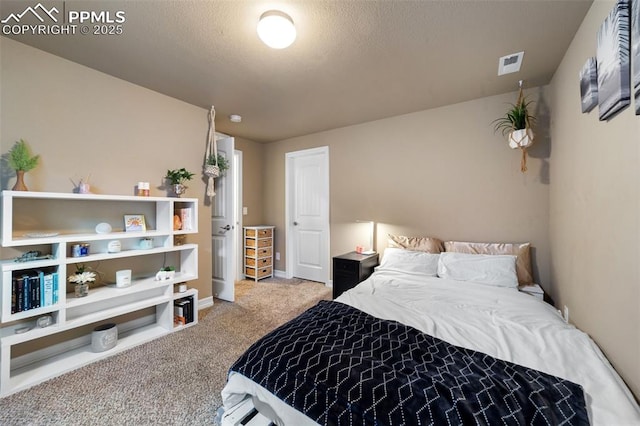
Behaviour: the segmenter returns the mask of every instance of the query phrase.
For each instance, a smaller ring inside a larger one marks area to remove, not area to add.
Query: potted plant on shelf
[[[75,274],[68,277],[68,281],[75,284],[75,297],[84,297],[88,295],[89,282],[94,282],[96,278],[96,273],[87,270],[88,268],[83,265],[77,265]]]
[[[159,281],[173,279],[175,275],[175,267],[171,266],[167,266],[160,269],[156,274],[155,280]]]
[[[190,180],[193,178],[194,174],[188,171],[184,168],[173,170],[168,170],[165,178],[170,181],[173,191],[177,197],[184,193],[186,189],[185,182]]]
[[[21,140],[16,142],[9,152],[8,157],[8,161],[9,167],[15,171],[17,179],[15,184],[12,190],[17,191],[28,191],[28,189],[24,182],[24,174],[37,166],[40,156],[38,155],[32,156],[28,146],[24,140],[20,139]]]

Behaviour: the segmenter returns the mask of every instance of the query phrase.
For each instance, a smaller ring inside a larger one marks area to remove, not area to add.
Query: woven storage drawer
[[[262,267],[271,266],[272,262],[272,259],[270,258],[254,259],[256,258],[246,258],[245,261],[246,265],[249,266],[255,267],[257,265],[258,267]]]
[[[260,237],[258,238],[271,237],[272,235],[272,229],[247,229],[245,234],[249,237]]]
[[[258,242],[258,246],[259,248],[266,247],[272,247],[272,238],[267,238],[263,239],[259,239]]]
[[[262,258],[263,257],[271,257],[272,255],[272,250],[269,246],[269,248],[261,248],[257,250],[252,248],[246,248],[245,251],[245,256]]]
[[[245,246],[252,247],[257,247],[257,240],[253,238],[245,238]]]
[[[257,274],[257,278],[261,278],[272,274],[272,268],[273,267],[269,266],[267,267],[263,267],[258,269],[251,267],[245,267],[245,275],[256,278],[256,272]]]
[[[272,269],[269,265],[269,267],[262,268],[258,270],[258,278],[261,278],[272,274]]]

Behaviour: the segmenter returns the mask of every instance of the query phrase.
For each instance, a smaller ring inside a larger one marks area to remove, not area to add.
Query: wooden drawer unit
[[[257,280],[273,276],[273,252],[274,226],[248,226],[244,228],[244,264],[245,278]]]

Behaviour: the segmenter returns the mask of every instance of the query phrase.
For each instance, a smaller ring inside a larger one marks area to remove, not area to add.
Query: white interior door
[[[218,153],[228,159],[230,167],[223,176],[215,179],[215,190],[216,194],[213,198],[211,207],[212,213],[212,244],[211,248],[212,258],[212,293],[214,297],[229,301],[234,301],[235,268],[236,254],[234,231],[235,227],[234,178],[234,139],[230,137],[221,137],[216,135]]]
[[[329,283],[329,154],[328,147],[286,153],[287,241],[287,276],[301,278],[325,283]]]

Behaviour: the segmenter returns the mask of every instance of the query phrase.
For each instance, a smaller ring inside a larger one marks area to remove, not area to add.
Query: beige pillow
[[[443,251],[443,243],[440,239],[429,237],[415,237],[399,236],[388,234],[388,247],[400,248],[437,254]]]
[[[517,255],[516,266],[516,271],[518,278],[519,284],[524,285],[533,283],[533,279],[530,252],[530,243],[481,243],[450,241],[444,242],[444,251],[453,252],[475,254],[510,255]]]

